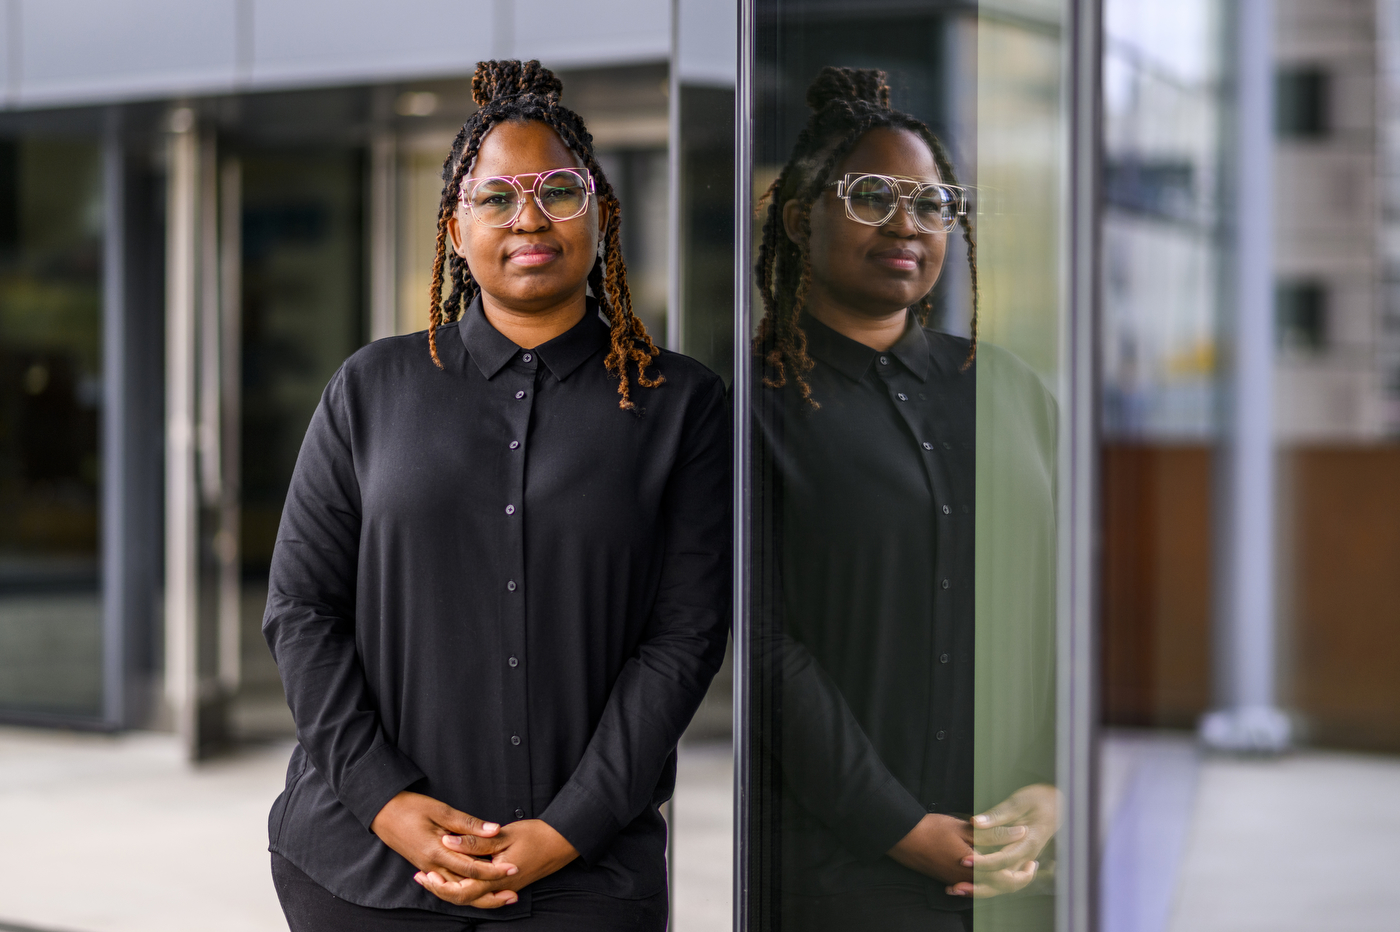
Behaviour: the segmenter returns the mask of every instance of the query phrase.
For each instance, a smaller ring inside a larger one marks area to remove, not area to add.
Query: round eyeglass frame
[[[475,221],[491,228],[507,228],[515,224],[525,209],[526,195],[531,196],[542,214],[552,222],[563,222],[582,216],[588,209],[596,195],[595,182],[588,169],[568,167],[508,176],[492,176],[480,178],[464,178],[459,191],[459,200],[467,209]],[[586,184],[586,194],[583,204],[577,212],[564,217],[555,217],[545,206],[539,193],[543,179],[560,172],[569,172]],[[504,181],[510,183],[521,197],[517,209],[510,219],[502,223],[491,223],[482,218],[474,209],[471,202],[472,194],[480,185],[490,181]],[[518,180],[527,176],[534,179],[529,189]]]
[[[967,213],[967,196],[965,188],[940,182],[925,182],[868,172],[847,172],[842,179],[826,184],[826,188],[835,188],[837,197],[843,201],[847,218],[862,225],[879,227],[886,224],[894,217],[902,203],[918,229],[926,233],[948,233],[956,227],[959,218],[965,218]],[[867,220],[857,216],[850,202],[850,190],[858,183],[868,177],[886,182],[895,194],[895,199],[888,213],[878,221]],[[919,213],[912,209],[914,199],[929,189],[940,189],[951,193],[956,207],[953,219],[947,225],[930,229],[920,222]],[[913,186],[909,193],[903,193],[905,186]]]

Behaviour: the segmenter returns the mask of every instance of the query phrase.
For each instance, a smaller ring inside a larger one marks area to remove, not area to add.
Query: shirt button
[[[903,402],[908,400],[908,396],[903,393],[898,393],[897,396],[898,399]]]
[[[945,739],[946,735],[945,731],[941,730],[936,733],[936,739],[941,741]]]
[[[517,449],[520,445],[518,441],[511,441],[509,445],[509,449],[513,450]]]
[[[942,506],[942,510],[945,515],[951,514],[951,507],[946,504]]]
[[[933,447],[932,443],[928,442],[923,442],[922,447],[927,451],[932,451]]]
[[[879,356],[879,363],[882,365],[888,365],[888,357],[883,355]]]
[[[517,667],[519,662],[515,656],[511,656],[508,660],[509,666],[513,668]],[[945,663],[946,661],[946,654],[945,657]]]
[[[522,819],[525,817],[525,813],[523,809],[517,808],[515,811],[515,815],[517,819]]]
[[[518,391],[515,395],[515,399],[523,399],[526,393],[522,390],[523,391]]]
[[[945,664],[949,662],[950,656],[946,653],[942,653],[939,658],[940,662]],[[514,665],[514,658],[512,658],[512,665]]]
[[[507,589],[510,591],[515,591],[517,587],[517,583],[513,580],[509,580],[507,584]]]
[[[515,507],[512,505],[507,505],[504,512],[508,515],[513,515],[515,511]]]
[[[533,356],[529,353],[523,354],[523,361],[527,363],[532,362]]]
[[[510,740],[513,746],[519,746],[521,742],[521,738],[517,735],[513,735]]]
[[[941,582],[941,587],[946,590],[950,587],[950,581],[947,579],[943,579]]]

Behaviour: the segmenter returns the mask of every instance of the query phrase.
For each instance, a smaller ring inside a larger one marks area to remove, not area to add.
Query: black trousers
[[[504,932],[665,932],[668,919],[668,896],[664,892],[645,899],[631,900],[578,891],[553,891],[533,894],[531,916],[513,920],[469,920],[418,909],[377,909],[349,903],[331,894],[290,862],[274,853],[271,860],[274,884],[291,932],[474,932],[484,930]]]

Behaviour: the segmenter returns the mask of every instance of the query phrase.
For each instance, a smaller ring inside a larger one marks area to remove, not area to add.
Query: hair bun
[[[523,62],[517,60],[495,61],[478,62],[472,81],[472,98],[478,106],[484,106],[492,102],[516,96],[531,95],[543,97],[557,102],[562,94],[562,83],[552,71],[542,66],[538,60]]]
[[[863,69],[826,66],[808,88],[806,102],[812,110],[818,112],[834,101],[840,101],[850,104],[861,102],[886,110],[890,108],[889,89],[886,72],[876,69]]]

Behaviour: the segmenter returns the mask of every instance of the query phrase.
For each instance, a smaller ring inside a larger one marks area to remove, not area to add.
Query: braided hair
[[[813,113],[797,139],[790,159],[759,202],[769,201],[755,270],[765,311],[754,340],[754,352],[764,361],[764,386],[781,389],[791,377],[797,384],[803,400],[814,409],[818,407],[805,376],[815,365],[808,353],[807,338],[799,323],[811,285],[810,218],[813,205],[836,169],[866,133],[879,127],[913,132],[928,145],[944,184],[958,184],[946,149],[923,121],[890,107],[889,88],[883,70],[825,67],[808,89],[806,100]],[[960,218],[970,268],[972,288],[971,347],[962,370],[968,369],[976,356],[979,301],[975,241],[968,216]],[[797,200],[798,243],[786,235],[783,219],[784,204]],[[915,310],[921,325],[926,325],[932,305],[928,293],[917,302]]]
[[[621,206],[595,155],[592,138],[578,114],[561,104],[562,82],[537,61],[480,61],[472,78],[472,96],[479,109],[467,120],[456,136],[442,170],[443,186],[437,222],[435,258],[430,288],[429,347],[434,364],[443,369],[437,346],[437,330],[443,323],[457,320],[481,291],[465,259],[447,248],[448,222],[456,210],[462,183],[475,161],[483,138],[496,125],[508,122],[540,122],[553,129],[593,176],[598,201],[608,209],[603,252],[588,274],[588,285],[611,324],[610,350],[604,361],[608,371],[619,379],[620,409],[635,410],[627,366],[629,360],[636,366],[636,382],[651,389],[665,381],[659,373],[649,377],[645,369],[659,353],[642,321],[634,314],[620,239]],[[444,279],[450,280],[450,290],[445,300],[442,296]]]

